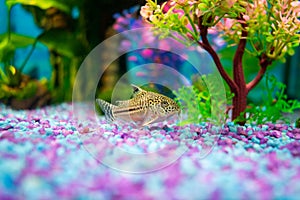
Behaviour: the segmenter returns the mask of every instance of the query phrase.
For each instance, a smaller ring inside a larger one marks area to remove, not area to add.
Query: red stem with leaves
[[[246,46],[247,38],[246,23],[243,23],[242,19],[240,19],[243,29],[240,40],[237,47],[233,60],[233,78],[231,78],[224,68],[217,53],[212,47],[209,42],[207,37],[208,31],[208,26],[202,25],[202,19],[200,16],[198,27],[199,25],[201,40],[197,43],[203,48],[210,54],[213,59],[220,74],[224,80],[225,80],[234,96],[232,103],[232,120],[237,119],[245,110],[247,106],[247,96],[250,91],[258,84],[263,77],[265,73],[267,68],[271,63],[264,54],[259,58],[260,63],[260,69],[258,73],[254,79],[248,83],[246,83],[244,74],[242,61]],[[245,120],[241,120],[237,122],[241,125],[245,124]]]

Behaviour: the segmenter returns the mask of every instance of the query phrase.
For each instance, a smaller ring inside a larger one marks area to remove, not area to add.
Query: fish
[[[133,123],[137,125],[142,127],[147,126],[154,123],[161,122],[175,115],[179,116],[180,112],[180,108],[178,104],[172,99],[164,95],[157,93],[145,90],[131,83],[133,90],[133,94],[131,99],[122,101],[116,101],[116,106],[101,99],[96,99],[96,102],[104,113],[107,120],[111,122],[117,121]]]

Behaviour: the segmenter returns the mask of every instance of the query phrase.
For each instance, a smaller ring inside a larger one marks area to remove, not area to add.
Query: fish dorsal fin
[[[144,91],[144,90],[137,86],[133,84],[131,84],[131,85],[133,89],[133,95],[132,96],[134,97],[138,94]]]
[[[130,100],[125,100],[121,101],[116,101],[117,106],[123,107],[124,106],[128,106],[130,102]]]

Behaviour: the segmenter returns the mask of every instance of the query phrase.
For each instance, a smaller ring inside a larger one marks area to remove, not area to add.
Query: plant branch
[[[11,6],[8,7],[8,11],[7,26],[8,39],[9,43],[11,39]]]
[[[200,17],[199,21],[200,37],[201,35],[202,42],[198,41],[197,42],[200,46],[206,50],[212,57],[216,65],[216,66],[222,77],[226,82],[229,86],[232,92],[235,93],[238,89],[238,88],[237,84],[233,81],[225,70],[221,62],[219,57],[215,51],[211,46],[207,38],[208,31],[208,27],[204,25],[202,25],[202,17]]]
[[[32,54],[35,48],[40,37],[39,35],[34,41],[34,43],[33,43],[29,53],[28,54],[22,64],[20,68],[19,69],[20,72],[22,72],[24,68]]]
[[[250,82],[247,85],[247,91],[250,92],[261,80],[266,72],[267,68],[267,66],[271,64],[272,62],[268,60],[266,55],[264,54],[263,54],[260,59],[260,69],[258,73],[254,79]]]
[[[187,18],[192,27],[194,32],[193,37],[196,39],[194,40],[198,40],[198,35],[199,37],[197,29],[194,23],[193,22],[193,21],[190,16],[189,13],[184,10],[185,14],[185,15]]]
[[[243,69],[242,60],[245,50],[247,39],[248,32],[245,30],[246,24],[242,22],[241,21],[242,28],[243,28],[240,41],[239,41],[236,52],[235,53],[233,61],[234,79],[235,83],[239,83],[238,87],[246,87],[245,77],[244,74]]]
[[[7,27],[8,45],[12,45],[12,40],[11,31],[12,33],[11,26],[11,20],[12,6],[10,5],[9,4],[8,9],[7,25]],[[5,58],[5,65],[12,65],[12,64],[14,61],[13,57],[9,56],[6,60]]]

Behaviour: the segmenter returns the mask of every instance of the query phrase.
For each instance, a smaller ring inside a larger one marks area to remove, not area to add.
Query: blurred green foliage
[[[12,7],[13,5],[18,4],[34,6],[38,7],[42,9],[46,9],[54,7],[67,13],[71,13],[72,7],[73,6],[77,5],[81,2],[78,0],[66,0],[62,1],[58,0],[6,0],[6,5],[7,3],[8,7]]]
[[[200,91],[194,86],[190,86],[188,87],[183,87],[178,90],[179,91],[174,91],[174,92],[177,97],[176,99],[179,104],[181,108],[187,116],[183,116],[187,118],[183,121],[182,125],[192,123],[196,123],[196,124],[201,122],[208,121],[211,116],[211,101],[209,92],[207,90],[201,91]]]
[[[185,86],[173,92],[176,96],[176,100],[181,108],[184,119],[181,125],[192,123],[197,124],[201,122],[205,122],[220,123],[220,120],[226,120],[222,118],[227,116],[226,115],[220,114],[219,111],[213,113],[212,102],[212,96],[211,94],[217,91],[221,93],[220,88],[216,88],[214,76],[210,74],[211,75],[203,75],[200,77],[198,76],[193,79],[193,86]],[[225,112],[222,108],[224,108],[224,104],[226,104],[226,99],[222,100],[217,102],[216,101],[214,106],[218,107],[220,109]],[[219,115],[215,116],[212,115]]]
[[[275,76],[266,75],[265,80],[265,88],[262,94],[263,99],[260,105],[256,105],[251,103],[245,111],[246,115],[246,119],[248,123],[263,124],[269,122],[276,123],[279,119],[286,123],[290,123],[290,118],[284,117],[283,113],[293,113],[296,109],[300,109],[300,101],[288,99],[288,97],[286,94],[286,85],[278,81]],[[240,118],[243,116],[242,114]]]
[[[52,98],[52,102],[71,101],[73,83],[75,79],[76,72],[82,60],[87,53],[89,48],[84,39],[84,31],[80,30],[81,24],[71,17],[74,6],[78,7],[82,5],[82,1],[76,0],[59,1],[57,0],[36,0],[31,1],[23,0],[6,0],[8,12],[8,28],[5,34],[0,35],[0,58],[2,67],[0,69],[0,90],[1,94],[0,99],[5,102],[12,98],[25,99],[34,95],[37,91],[38,85],[45,85],[51,94]],[[24,82],[24,77],[23,70],[35,47],[38,42],[42,43],[47,46],[51,54],[51,61],[53,68],[52,78],[48,83],[44,80],[39,82],[35,80],[28,80],[28,76]],[[12,7],[17,4],[20,4],[34,16],[36,24],[43,29],[42,33],[35,38],[17,34],[11,31],[11,27]],[[14,66],[14,56],[16,49],[31,46],[30,52],[24,56],[24,62],[19,66]]]
[[[20,85],[21,79],[21,75],[20,71],[15,68],[14,66],[9,66],[7,65],[3,68],[5,69],[0,68],[0,82],[1,86],[4,85],[8,86],[9,87],[16,87]]]
[[[296,121],[295,126],[296,128],[300,128],[300,119],[299,117]]]
[[[265,80],[264,87],[262,91],[261,90],[263,99],[260,104],[250,103],[246,110],[236,121],[240,121],[244,113],[246,113],[246,118],[244,119],[247,123],[264,124],[268,122],[275,123],[279,121],[282,121],[286,123],[292,122],[282,114],[287,113],[293,113],[295,110],[300,109],[300,101],[288,99],[286,93],[286,86],[282,83],[277,80],[275,76],[268,75],[264,78]],[[180,88],[179,90],[174,92],[181,107],[187,114],[187,119],[182,123],[199,123],[204,121],[208,123],[211,119],[211,96],[208,90],[203,81],[198,80],[205,80],[205,75],[204,77],[199,78],[194,82],[193,86],[185,87]],[[227,99],[229,105],[233,97],[233,96],[228,89],[227,94]]]
[[[73,86],[78,68],[89,51],[95,47],[100,42],[105,39],[105,32],[109,25],[113,23],[113,14],[137,3],[130,0],[124,0],[121,5],[117,0],[108,1],[106,0],[63,0],[5,0],[8,12],[8,25],[6,34],[0,35],[0,52],[1,88],[11,87],[10,92],[13,89],[19,92],[13,92],[9,95],[9,91],[1,94],[0,101],[4,102],[13,97],[15,93],[23,93],[24,87],[29,94],[32,94],[34,90],[31,86],[23,87],[22,82],[25,83],[22,79],[23,75],[23,69],[35,48],[37,43],[41,43],[47,46],[49,50],[52,69],[51,79],[46,82],[43,79],[43,84],[47,89],[51,95],[51,103],[57,103],[65,101],[71,101]],[[42,29],[41,34],[34,38],[14,33],[11,28],[12,24],[10,22],[14,11],[13,7],[18,4],[22,6],[25,10],[31,13],[37,26]],[[16,49],[32,46],[29,54],[24,56],[24,60],[20,66],[15,66],[14,57]],[[15,73],[10,73],[13,66]],[[85,75],[89,78],[89,73]],[[31,81],[37,83],[35,79]],[[30,83],[30,79],[26,83]],[[24,97],[27,95],[20,95]]]

